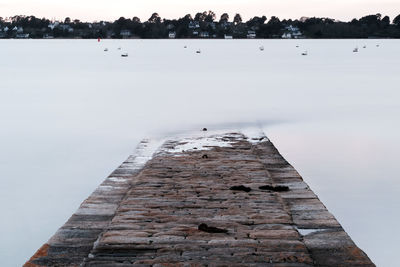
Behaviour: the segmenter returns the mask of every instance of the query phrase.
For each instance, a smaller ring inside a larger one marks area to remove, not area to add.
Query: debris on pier
[[[247,136],[241,133],[216,133],[202,131],[198,136],[157,142],[143,141],[139,146],[136,153],[130,157],[106,179],[42,248],[26,263],[25,267],[44,266],[375,266],[364,252],[357,247],[338,222],[306,184],[298,173],[279,153],[266,136]]]

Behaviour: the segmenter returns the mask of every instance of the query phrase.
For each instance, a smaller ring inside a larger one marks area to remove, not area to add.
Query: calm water
[[[378,266],[393,266],[399,250],[400,232],[397,223],[400,218],[400,167],[398,163],[400,147],[399,104],[400,97],[398,68],[400,60],[400,41],[382,40],[275,41],[271,40],[236,41],[187,41],[175,40],[153,41],[105,41],[101,42],[77,40],[1,40],[0,45],[0,204],[1,208],[0,235],[0,266],[20,266],[63,224],[79,205],[114,168],[124,160],[142,138],[207,127],[211,129],[244,127],[252,125],[260,126],[336,217],[355,241]],[[120,58],[121,52],[129,52],[129,58]],[[361,49],[359,53],[351,52],[356,45]],[[310,54],[306,57],[299,55],[306,50]],[[262,45],[266,48],[263,53],[257,48]],[[196,54],[195,49],[202,49],[202,54]]]

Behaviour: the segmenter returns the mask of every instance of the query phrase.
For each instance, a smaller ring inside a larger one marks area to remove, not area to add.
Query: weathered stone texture
[[[241,134],[220,135],[221,140],[230,141],[230,146],[212,146],[209,150],[193,149],[178,153],[169,151],[184,143],[170,140],[140,171],[132,157],[113,173],[82,205],[70,219],[28,262],[27,266],[255,266],[374,266],[365,253],[360,250],[310,189],[293,167],[283,158],[267,138],[257,143],[251,142]],[[283,191],[258,189],[264,185],[289,187]],[[234,186],[244,186],[236,190],[230,190]],[[249,192],[239,190],[249,188]]]

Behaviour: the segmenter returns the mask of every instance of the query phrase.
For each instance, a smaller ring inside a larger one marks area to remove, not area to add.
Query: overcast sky
[[[283,18],[299,18],[303,16],[308,16],[329,17],[347,21],[355,17],[358,18],[364,15],[380,13],[384,15],[389,15],[392,19],[400,13],[400,0],[195,0],[83,0],[0,0],[0,16],[5,17],[16,15],[34,15],[38,17],[42,17],[62,19],[68,16],[74,19],[76,18],[89,21],[98,20],[114,20],[122,16],[129,18],[137,16],[143,20],[147,20],[153,12],[158,12],[162,18],[178,18],[189,13],[193,15],[199,11],[212,10],[217,13],[218,16],[224,12],[230,14],[232,18],[235,13],[240,13],[244,19],[257,15],[266,15],[268,18],[274,15]]]

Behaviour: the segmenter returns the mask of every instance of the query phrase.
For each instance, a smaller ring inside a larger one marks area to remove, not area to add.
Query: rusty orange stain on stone
[[[49,245],[48,244],[44,244],[29,260],[29,261],[24,264],[23,267],[36,267],[41,266],[33,263],[31,262],[39,258],[47,256],[48,254]]]
[[[350,247],[349,250],[349,252],[354,258],[361,259],[364,257],[364,253],[357,247]]]

